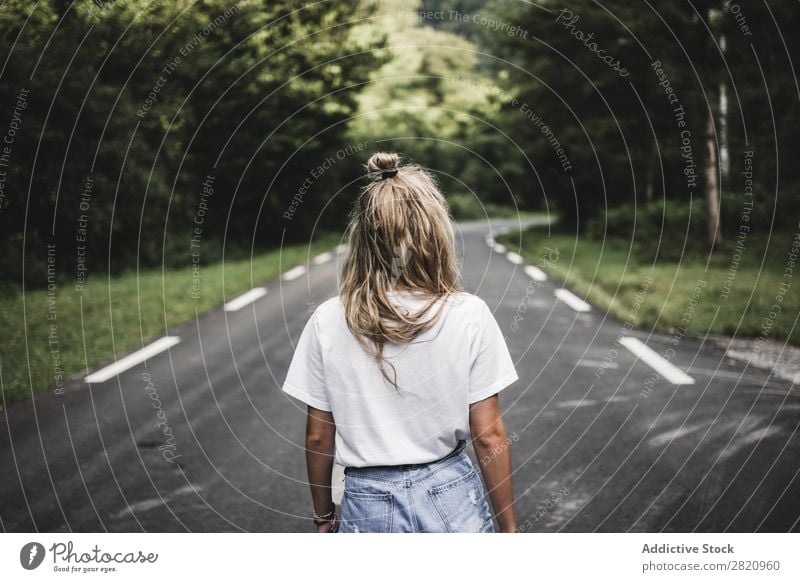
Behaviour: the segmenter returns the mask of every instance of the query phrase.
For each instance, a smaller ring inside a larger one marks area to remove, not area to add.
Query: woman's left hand
[[[338,516],[335,516],[332,521],[328,521],[322,524],[316,526],[317,528],[317,533],[336,533],[338,530],[340,524]]]

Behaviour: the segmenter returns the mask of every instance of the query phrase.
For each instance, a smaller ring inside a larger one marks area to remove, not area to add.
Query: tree
[[[284,238],[301,238],[334,194],[345,170],[335,167],[297,209],[292,222],[283,215],[299,184],[332,153],[346,145],[347,121],[357,106],[357,94],[378,60],[372,51],[381,40],[362,31],[366,8],[325,2],[298,8],[290,1],[241,0],[237,2],[180,0],[166,3],[135,0],[60,2],[51,0],[35,3],[11,0],[0,9],[0,36],[7,59],[0,84],[0,103],[11,112],[22,88],[29,92],[9,170],[0,217],[0,264],[9,278],[21,279],[22,256],[29,257],[25,283],[43,283],[44,263],[40,257],[45,244],[56,244],[58,270],[72,272],[80,261],[91,265],[90,271],[121,270],[135,265],[188,264],[189,239],[195,232],[200,211],[207,258],[214,258],[223,243],[243,247],[273,245]],[[213,196],[203,199],[205,180],[214,176]]]
[[[359,113],[351,127],[352,141],[378,143],[382,149],[395,149],[410,159],[431,168],[442,183],[445,193],[466,197],[478,206],[482,203],[502,203],[510,207],[516,203],[514,191],[510,192],[503,181],[504,146],[497,147],[498,139],[492,127],[498,106],[496,100],[498,88],[493,80],[482,75],[478,69],[478,48],[464,36],[444,30],[450,28],[437,25],[443,20],[430,20],[437,26],[425,26],[428,20],[416,18],[414,10],[423,8],[401,1],[384,3],[382,16],[376,20],[376,26],[387,39],[385,64],[371,75],[370,83],[360,96]],[[446,12],[449,8],[439,6],[436,10]]]
[[[798,112],[798,90],[793,76],[785,74],[800,55],[791,31],[800,17],[788,4],[765,5],[754,1],[695,0],[678,3],[643,4],[609,0],[589,3],[569,1],[537,4],[494,2],[487,9],[529,32],[526,39],[487,32],[482,40],[495,56],[508,60],[505,88],[532,105],[568,152],[575,172],[565,177],[551,155],[551,148],[537,127],[525,122],[517,108],[505,107],[499,125],[519,143],[524,143],[544,180],[544,188],[557,200],[567,225],[581,227],[614,206],[678,200],[704,211],[705,232],[688,238],[706,240],[708,249],[718,249],[725,229],[735,230],[743,210],[741,171],[719,178],[721,86],[730,100],[725,120],[728,131],[728,147],[740,161],[745,151],[761,153],[752,177],[754,190],[760,193],[761,220],[772,214],[779,223],[798,210],[799,169],[791,160],[798,147],[798,125],[790,121]],[[540,197],[532,171],[516,181],[524,196]],[[623,77],[613,64],[618,59],[629,74]],[[728,47],[723,53],[719,45],[724,36]],[[769,193],[780,193],[769,203]]]

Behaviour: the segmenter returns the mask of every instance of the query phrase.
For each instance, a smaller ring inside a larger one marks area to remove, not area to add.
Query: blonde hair
[[[439,300],[462,289],[455,251],[453,222],[448,205],[430,173],[418,165],[401,165],[397,153],[378,152],[370,157],[367,164],[369,182],[359,193],[348,228],[348,250],[344,260],[339,289],[348,327],[361,344],[374,356],[384,377],[397,389],[396,369],[384,357],[383,350],[386,343],[407,343],[432,327],[443,313],[444,301],[434,310]],[[423,295],[428,299],[415,314],[394,305],[388,295],[393,288]],[[386,363],[392,368],[393,376],[387,375]]]

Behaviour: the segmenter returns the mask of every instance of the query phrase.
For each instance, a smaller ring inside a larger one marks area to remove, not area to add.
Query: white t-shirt
[[[440,319],[427,331],[408,344],[385,344],[384,355],[396,370],[397,389],[385,380],[373,356],[358,341],[347,327],[343,305],[338,297],[328,300],[317,308],[305,326],[295,351],[283,388],[284,392],[315,408],[332,413],[336,427],[336,463],[352,467],[422,463],[437,460],[450,453],[461,439],[469,439],[469,405],[494,395],[519,378],[498,324],[484,301],[468,292],[449,295]],[[425,299],[406,292],[391,292],[392,300],[414,312],[424,305]]]

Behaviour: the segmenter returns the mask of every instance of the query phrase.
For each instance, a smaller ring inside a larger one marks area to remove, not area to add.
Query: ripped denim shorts
[[[346,468],[344,492],[341,508],[341,523],[339,531],[347,533],[414,532],[458,532],[487,533],[494,532],[493,521],[480,476],[468,456],[463,453],[463,443],[450,455],[432,463],[386,467]]]

